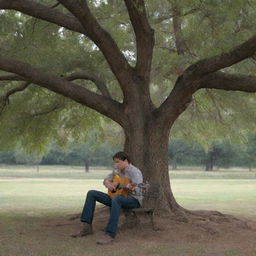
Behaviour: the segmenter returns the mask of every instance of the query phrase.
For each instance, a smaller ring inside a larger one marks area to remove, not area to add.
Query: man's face
[[[124,161],[120,159],[116,158],[112,161],[114,161],[114,164],[115,168],[121,171],[123,171],[127,168],[129,164],[127,160],[124,160]]]

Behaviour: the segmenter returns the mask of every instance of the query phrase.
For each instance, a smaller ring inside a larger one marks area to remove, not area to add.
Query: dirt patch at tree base
[[[180,256],[205,255],[209,256],[220,255],[232,256],[230,255],[256,256],[256,221],[243,218],[236,218],[232,216],[211,212],[201,212],[200,215],[192,215],[188,217],[188,221],[185,222],[175,216],[171,217],[163,217],[155,216],[154,218],[158,231],[153,231],[148,218],[140,217],[140,220],[134,228],[128,228],[123,225],[125,222],[124,216],[121,216],[119,232],[114,242],[108,248],[116,249],[120,252],[126,248],[127,250],[132,249],[137,252],[133,254],[125,254],[138,256],[151,255],[175,255]],[[58,232],[67,236],[80,230],[81,226],[78,214],[56,219],[49,219],[46,221],[41,220],[41,226],[52,230],[52,235],[58,236]],[[91,242],[96,241],[98,237],[106,225],[108,218],[108,210],[99,208],[96,212],[93,225],[95,234],[90,237]],[[73,238],[84,242],[89,238]]]
[[[122,214],[120,221],[121,226],[114,242],[110,245],[102,246],[96,244],[97,239],[103,234],[103,230],[107,224],[109,213],[109,209],[104,209],[100,208],[96,211],[93,225],[94,227],[94,234],[87,237],[77,238],[70,237],[71,234],[75,233],[81,229],[81,225],[78,214],[59,217],[38,218],[36,217],[20,217],[6,218],[6,223],[0,222],[0,256],[7,256],[89,256],[164,256],[168,255],[175,256],[256,256],[256,221],[252,219],[236,218],[226,215],[216,213],[202,212],[183,218],[172,216],[160,217],[155,215],[155,221],[158,231],[152,230],[149,219],[140,217],[140,222],[136,224],[134,228],[128,228],[122,225],[126,221]]]

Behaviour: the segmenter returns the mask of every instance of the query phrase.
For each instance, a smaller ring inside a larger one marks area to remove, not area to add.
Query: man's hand
[[[113,183],[108,180],[106,180],[105,179],[104,184],[110,191],[112,191],[116,189],[116,187]]]
[[[134,190],[137,184],[133,183],[128,183],[126,187],[128,190]]]

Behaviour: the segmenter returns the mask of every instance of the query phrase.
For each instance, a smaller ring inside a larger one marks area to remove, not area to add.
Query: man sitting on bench
[[[123,152],[117,152],[113,157],[114,164],[116,169],[104,179],[103,183],[108,190],[108,193],[104,193],[100,191],[92,190],[88,191],[83,210],[81,216],[81,222],[83,222],[83,229],[78,233],[71,236],[74,237],[82,237],[88,235],[93,234],[92,224],[96,202],[96,201],[101,203],[107,206],[111,207],[109,220],[107,225],[105,229],[105,234],[103,238],[97,241],[98,244],[107,244],[112,242],[116,236],[119,218],[121,212],[121,208],[128,209],[139,208],[142,204],[142,200],[143,198],[139,191],[139,188],[135,185],[142,183],[143,179],[141,171],[130,163],[130,160],[127,154]]]

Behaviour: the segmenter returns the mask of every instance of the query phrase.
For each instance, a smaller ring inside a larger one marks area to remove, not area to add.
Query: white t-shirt
[[[131,164],[130,163],[127,169],[124,173],[116,169],[117,170],[113,170],[113,172],[106,176],[106,177],[104,180],[114,181],[113,180],[114,175],[118,175],[121,177],[129,178],[133,184],[134,183],[139,184],[143,182],[143,177],[141,171],[136,167]],[[135,186],[135,190],[128,194],[131,196],[135,198],[139,201],[140,205],[142,205],[142,203],[143,197],[139,188]]]

